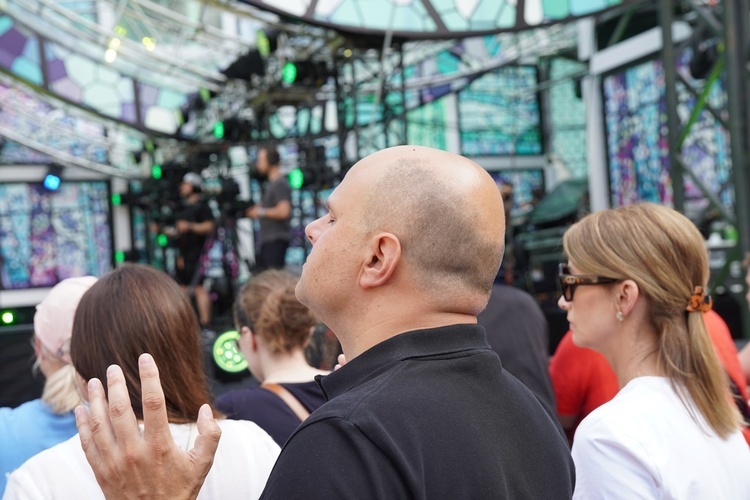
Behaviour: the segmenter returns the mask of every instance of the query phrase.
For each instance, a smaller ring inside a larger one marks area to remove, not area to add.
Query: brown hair
[[[162,272],[144,265],[127,264],[100,278],[83,296],[76,311],[71,342],[71,359],[78,373],[86,380],[97,378],[105,382],[107,366],[118,364],[124,372],[133,409],[137,418],[143,418],[138,360],[141,353],[150,353],[159,367],[160,378],[165,397],[169,422],[177,423],[196,422],[200,406],[210,400],[208,387],[199,340],[199,327],[197,318],[186,296],[172,279]]]
[[[298,301],[295,294],[295,289],[298,278],[286,271],[278,270],[267,270],[260,273],[243,286],[238,295],[234,305],[234,319],[237,327],[248,326],[255,334],[260,336],[273,353],[285,353],[304,348],[310,340],[311,329],[316,323],[316,319],[310,310]]]
[[[736,406],[732,404],[727,377],[708,336],[701,312],[686,313],[685,309],[695,286],[706,286],[709,275],[708,257],[701,234],[691,221],[674,209],[650,203],[643,203],[593,213],[572,226],[563,237],[564,250],[570,261],[585,274],[633,280],[648,303],[651,323],[657,334],[658,350],[658,361],[680,396],[686,391],[702,415],[719,436],[725,437],[739,427],[740,419]]]

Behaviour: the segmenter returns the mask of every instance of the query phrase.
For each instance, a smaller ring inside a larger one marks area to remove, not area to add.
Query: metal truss
[[[725,222],[737,229],[738,242],[728,253],[724,267],[713,277],[714,285],[722,286],[730,275],[730,270],[750,249],[750,98],[747,93],[749,79],[750,46],[748,0],[701,1],[697,0],[661,0],[659,10],[663,36],[662,58],[664,63],[669,149],[675,209],[684,210],[684,176],[688,176],[703,193]],[[733,189],[735,209],[732,213],[714,193],[704,186],[697,174],[680,153],[685,139],[702,111],[709,112],[728,133],[730,139],[732,180],[721,187],[721,191]],[[719,41],[718,56],[713,62],[702,88],[696,88],[676,72],[676,58],[682,46],[699,41],[694,38],[703,33]],[[680,45],[674,45],[670,29],[676,8],[684,10],[684,16],[701,29],[695,29],[693,36]],[[696,104],[683,126],[677,113],[677,85],[679,81],[696,99]],[[728,102],[725,114],[711,107],[706,100],[711,88],[723,76],[726,83]],[[742,310],[744,336],[750,338],[750,316],[747,305],[743,303]],[[729,289],[735,295],[742,295]]]
[[[12,78],[0,72],[0,83],[9,89],[0,114],[13,117],[12,127],[0,117],[0,136],[45,155],[63,165],[80,167],[104,175],[127,178],[138,178],[139,174],[133,155],[142,147],[142,143],[147,137],[127,127],[85,112],[77,107],[68,105],[56,98],[31,92]],[[44,115],[29,105],[28,99],[21,98],[22,94],[32,95],[35,101],[43,103],[49,108]],[[71,122],[80,126],[71,126]],[[95,134],[96,129],[102,134]]]

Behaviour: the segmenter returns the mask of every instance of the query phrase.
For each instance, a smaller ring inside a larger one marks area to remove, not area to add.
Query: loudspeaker
[[[40,397],[44,384],[44,378],[42,374],[34,375],[32,369],[35,359],[34,349],[32,344],[33,334],[33,325],[17,325],[0,328],[0,407],[15,407],[27,401]]]

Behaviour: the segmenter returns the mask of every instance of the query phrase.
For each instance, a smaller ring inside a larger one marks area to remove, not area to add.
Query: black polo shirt
[[[375,346],[319,381],[329,401],[313,413],[292,435],[281,452],[262,497],[276,499],[348,498],[353,499],[447,498],[497,499],[502,498],[546,499],[571,498],[574,485],[574,468],[565,437],[556,419],[525,386],[502,368],[498,356],[487,343],[483,326],[465,324],[402,333]]]

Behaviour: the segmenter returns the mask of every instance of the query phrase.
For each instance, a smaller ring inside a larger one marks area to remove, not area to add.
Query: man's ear
[[[360,278],[360,285],[364,288],[369,288],[384,285],[391,277],[395,271],[396,267],[400,260],[401,252],[401,247],[400,242],[396,236],[391,233],[378,233],[372,240],[365,263],[363,265],[362,272]]]

